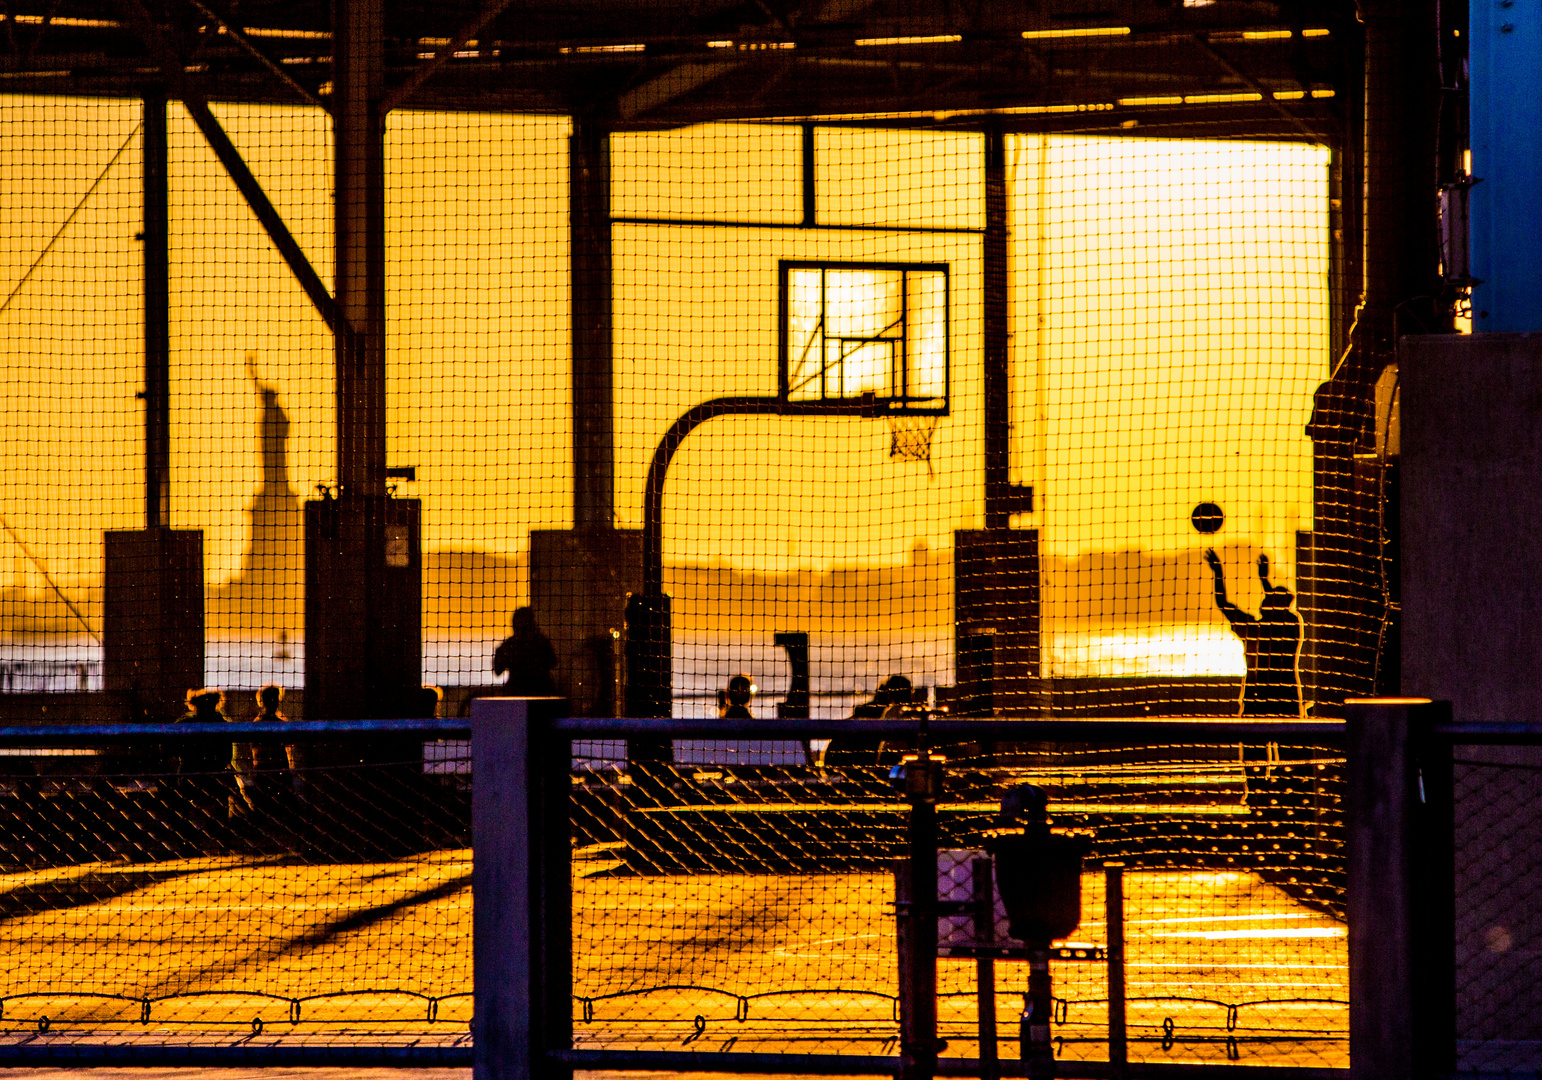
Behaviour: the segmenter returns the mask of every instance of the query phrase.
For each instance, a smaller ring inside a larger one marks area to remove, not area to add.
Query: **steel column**
[[[1010,418],[1009,400],[1008,243],[1006,177],[1004,135],[998,127],[985,132],[985,170],[984,193],[985,231],[983,242],[983,352],[985,528],[1008,529],[1011,511],[1009,464]]]
[[[167,97],[162,91],[147,94],[143,100],[142,158],[143,210],[142,242],[144,281],[144,403],[145,529],[169,528],[169,296],[167,140]]]
[[[342,325],[336,326],[337,474],[344,496],[385,496],[385,310],[383,48],[383,21],[381,0],[336,0],[334,19],[335,292]]]
[[[578,528],[612,528],[614,490],[612,260],[610,207],[609,132],[586,121],[576,121],[570,140],[570,225],[573,443],[574,447],[574,526]]]

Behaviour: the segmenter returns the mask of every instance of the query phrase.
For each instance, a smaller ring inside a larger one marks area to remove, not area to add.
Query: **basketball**
[[[1213,502],[1202,502],[1195,507],[1191,514],[1191,521],[1195,530],[1202,534],[1209,535],[1218,532],[1224,523],[1225,517],[1221,508]]]

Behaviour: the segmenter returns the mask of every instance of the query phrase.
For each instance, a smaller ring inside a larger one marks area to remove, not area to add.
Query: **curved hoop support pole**
[[[673,423],[655,449],[646,478],[643,532],[644,590],[650,597],[662,593],[663,573],[662,538],[663,494],[668,469],[674,455],[687,436],[699,425],[715,417],[727,415],[836,416],[878,417],[886,414],[885,401],[869,396],[848,401],[822,401],[794,402],[777,397],[729,396],[709,400],[693,406]]]

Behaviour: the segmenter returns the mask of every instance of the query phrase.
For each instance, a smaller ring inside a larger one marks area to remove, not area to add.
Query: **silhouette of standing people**
[[[1215,602],[1244,646],[1246,658],[1246,673],[1240,711],[1240,716],[1299,716],[1301,712],[1301,693],[1297,670],[1297,660],[1302,638],[1301,618],[1290,608],[1294,598],[1288,589],[1269,582],[1269,558],[1262,553],[1258,558],[1258,574],[1265,592],[1258,617],[1243,611],[1228,600],[1221,560],[1213,549],[1206,549],[1204,557],[1213,575]]]
[[[492,666],[495,675],[509,675],[504,687],[511,695],[525,697],[554,696],[557,692],[552,673],[557,661],[551,642],[538,626],[532,608],[525,606],[515,609],[511,621],[511,634],[497,648],[494,654]]]
[[[894,674],[884,680],[869,700],[855,705],[849,715],[849,719],[880,719],[898,716],[912,705],[913,689],[911,681],[904,675]],[[826,747],[821,760],[824,766],[858,765],[872,766],[887,760],[885,741],[877,736],[837,736]]]
[[[754,719],[748,707],[757,689],[748,675],[738,674],[730,678],[726,687],[718,692],[719,716],[726,719]]]

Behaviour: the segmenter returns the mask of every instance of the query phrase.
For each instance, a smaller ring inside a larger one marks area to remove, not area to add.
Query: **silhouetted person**
[[[726,687],[718,693],[719,714],[722,719],[754,719],[748,707],[757,689],[748,675],[738,674],[730,678]]]
[[[1291,606],[1294,597],[1286,588],[1269,584],[1269,558],[1261,553],[1258,559],[1258,574],[1265,592],[1259,615],[1254,617],[1228,601],[1221,562],[1214,549],[1206,549],[1205,559],[1213,575],[1216,604],[1245,646],[1246,673],[1240,711],[1241,716],[1300,716],[1301,698],[1297,669],[1297,659],[1302,637],[1302,622]]]
[[[242,767],[239,759],[243,744],[200,739],[178,741],[168,763],[179,775],[173,785],[176,795],[173,813],[182,820],[180,827],[188,837],[201,836],[207,838],[198,848],[199,853],[208,854],[227,848],[232,838],[225,830],[229,819],[246,813],[249,807],[244,794],[232,779],[231,772]],[[187,710],[175,723],[229,723],[229,718],[223,711],[224,693],[216,689],[207,688],[187,691]]]
[[[497,647],[491,664],[495,675],[508,674],[505,689],[513,696],[554,696],[557,691],[552,675],[557,660],[549,638],[538,628],[532,608],[525,606],[515,609],[511,621],[511,634]]]
[[[253,768],[260,771],[272,771],[292,767],[291,759],[298,748],[274,742],[251,743],[251,759]],[[289,718],[278,709],[284,695],[284,688],[276,684],[266,684],[255,695],[260,710],[254,719],[261,722],[285,722]]]
[[[231,766],[236,755],[236,745],[201,740],[178,742],[174,764],[179,773],[206,773],[223,772]],[[229,723],[229,718],[223,711],[225,696],[221,690],[205,688],[188,691],[186,696],[187,710],[175,723]]]
[[[896,716],[911,703],[913,694],[912,683],[905,675],[896,674],[890,676],[881,683],[870,699],[855,706],[849,715],[849,719],[877,719]],[[826,766],[849,765],[877,765],[882,755],[884,740],[877,736],[842,736],[834,739],[827,746],[821,761]]]
[[[246,839],[262,850],[296,846],[295,832],[301,820],[296,799],[299,793],[298,783],[291,772],[292,762],[303,753],[302,748],[268,740],[237,744],[232,762],[238,792],[250,818],[243,832]],[[278,684],[267,684],[255,694],[259,710],[253,720],[260,722],[285,722],[289,718],[278,709],[285,691]],[[239,815],[241,803],[232,803]]]

